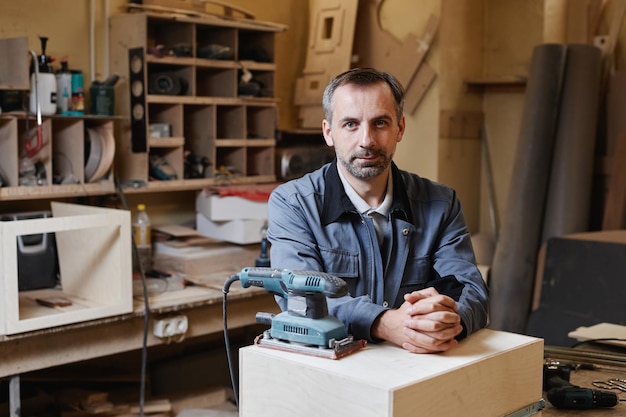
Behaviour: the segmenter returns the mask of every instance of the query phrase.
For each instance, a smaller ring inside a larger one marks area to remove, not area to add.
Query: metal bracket
[[[545,408],[545,402],[543,398],[530,405],[518,410],[501,417],[528,417],[538,413]]]

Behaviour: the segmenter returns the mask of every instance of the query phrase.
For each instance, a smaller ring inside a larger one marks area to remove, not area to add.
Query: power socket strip
[[[188,329],[188,318],[184,315],[179,315],[177,316],[156,320],[155,319],[153,326],[153,332],[154,336],[161,338],[168,338],[174,336],[181,335],[186,333]]]

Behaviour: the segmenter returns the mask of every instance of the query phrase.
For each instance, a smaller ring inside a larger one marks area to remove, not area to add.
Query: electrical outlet
[[[153,326],[153,332],[154,336],[161,338],[166,338],[183,334],[185,334],[188,329],[188,318],[184,315],[180,315],[178,316],[155,320]]]

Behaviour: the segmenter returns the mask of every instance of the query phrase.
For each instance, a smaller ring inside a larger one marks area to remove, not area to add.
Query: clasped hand
[[[413,353],[432,353],[446,351],[459,344],[455,337],[463,331],[460,317],[457,313],[457,303],[451,298],[439,293],[433,288],[427,288],[419,291],[415,291],[404,296],[404,303],[397,309],[389,310],[382,314],[375,323],[372,331],[374,336],[392,342]]]

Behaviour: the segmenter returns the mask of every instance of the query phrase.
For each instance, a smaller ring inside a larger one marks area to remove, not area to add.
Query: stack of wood
[[[286,30],[286,26],[272,22],[258,21],[254,14],[247,10],[229,3],[217,0],[144,0],[140,3],[129,2],[125,7],[129,12],[137,11],[164,14],[170,16],[178,16],[205,19],[217,19],[232,20],[240,22],[248,22],[256,24],[269,26],[282,30]]]

